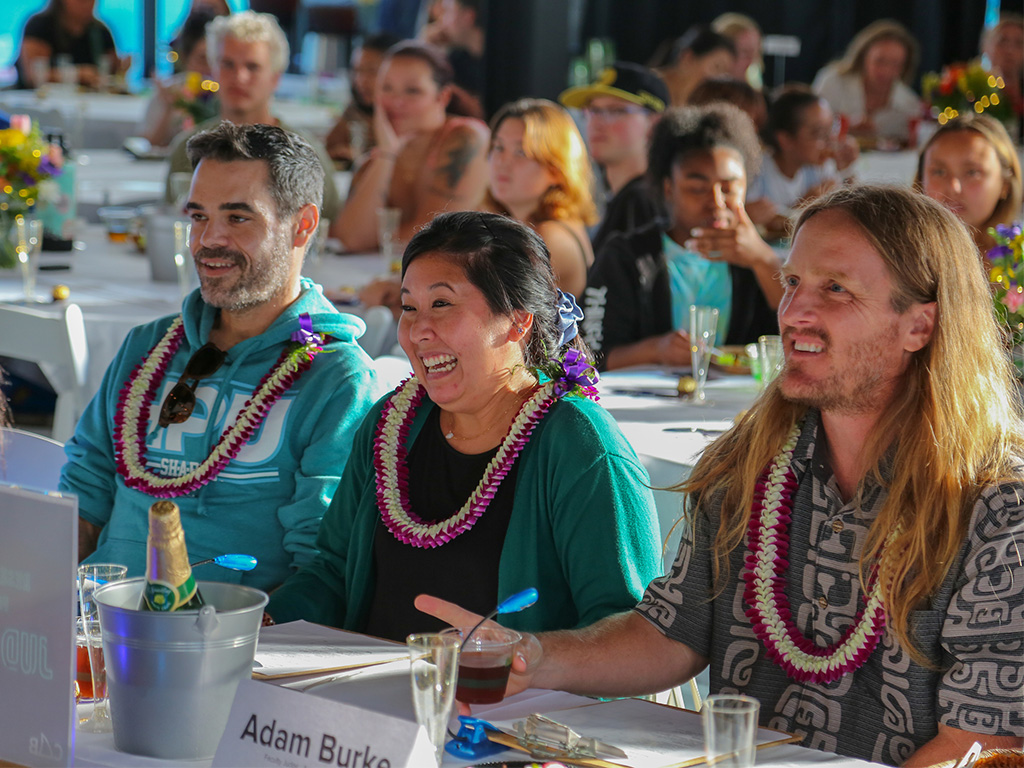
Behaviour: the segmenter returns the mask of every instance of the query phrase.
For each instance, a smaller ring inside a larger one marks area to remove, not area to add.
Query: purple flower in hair
[[[561,397],[579,388],[583,395],[596,399],[596,392],[593,388],[600,378],[594,367],[578,349],[569,349],[562,360],[556,362],[561,368],[563,373],[558,379],[555,390],[556,396]]]

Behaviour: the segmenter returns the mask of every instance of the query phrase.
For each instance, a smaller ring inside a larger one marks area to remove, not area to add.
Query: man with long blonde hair
[[[635,611],[610,617],[583,630],[528,637],[514,666],[513,689],[529,685],[605,696],[650,693],[686,681],[710,663],[712,692],[741,692],[760,699],[760,723],[803,735],[803,745],[892,765],[925,766],[963,754],[976,739],[986,747],[1020,747],[1024,738],[1024,566],[1024,451],[1018,394],[973,244],[963,225],[939,204],[904,188],[845,188],[813,202],[798,218],[793,248],[781,275],[785,292],[778,311],[787,362],[781,374],[733,429],[708,448],[682,490],[688,494],[689,530],[671,573],[653,582]],[[427,612],[463,625],[470,618],[459,608],[422,596],[417,604]]]

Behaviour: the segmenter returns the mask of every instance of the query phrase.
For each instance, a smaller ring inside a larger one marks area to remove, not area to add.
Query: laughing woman
[[[583,314],[555,287],[546,246],[533,230],[503,216],[480,212],[444,213],[413,238],[404,254],[399,338],[416,374],[373,408],[355,438],[353,452],[318,537],[319,556],[274,593],[266,611],[276,622],[304,619],[393,639],[445,626],[413,608],[414,596],[427,591],[487,614],[502,597],[535,586],[541,595],[533,609],[501,618],[512,628],[535,631],[584,626],[601,617],[633,606],[658,570],[657,521],[645,471],[608,412],[586,397],[594,375],[575,324]]]

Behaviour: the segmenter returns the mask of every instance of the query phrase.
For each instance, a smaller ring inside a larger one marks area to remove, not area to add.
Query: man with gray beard
[[[190,248],[201,286],[184,300],[181,313],[132,329],[68,444],[60,488],[80,497],[79,559],[126,564],[132,577],[144,572],[148,507],[157,498],[172,498],[180,508],[190,558],[199,561],[228,551],[256,555],[259,566],[245,575],[211,566],[198,569],[198,579],[239,581],[269,591],[316,554],[314,537],[346,463],[355,426],[380,394],[370,360],[355,342],[366,328],[360,319],[339,313],[314,283],[301,277],[302,261],[319,225],[324,175],[315,151],[303,138],[270,125],[224,123],[189,140],[188,153],[194,172],[186,208],[191,220]]]

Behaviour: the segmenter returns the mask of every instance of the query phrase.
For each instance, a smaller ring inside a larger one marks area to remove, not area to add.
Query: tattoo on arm
[[[480,143],[476,136],[466,138],[453,146],[449,147],[445,153],[446,159],[437,169],[436,175],[442,178],[447,186],[445,192],[449,192],[456,187],[470,164],[476,156],[480,147]]]

